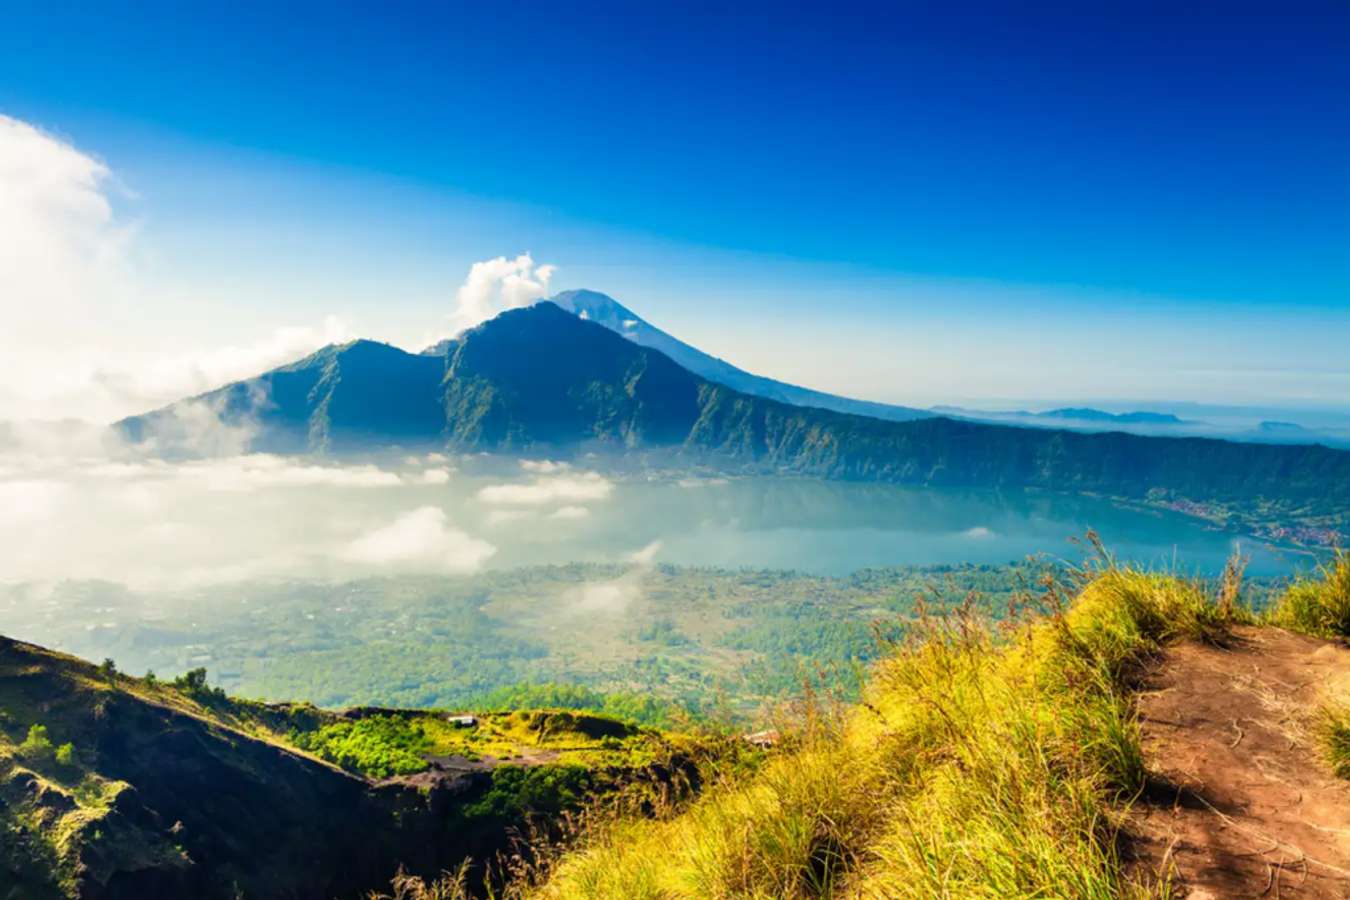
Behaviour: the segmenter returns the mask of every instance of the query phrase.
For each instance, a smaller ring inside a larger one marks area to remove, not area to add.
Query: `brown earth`
[[[451,787],[471,783],[477,774],[489,772],[501,765],[532,767],[546,765],[557,761],[562,756],[558,751],[539,748],[522,748],[517,756],[506,760],[488,754],[478,759],[471,759],[462,755],[430,756],[426,758],[429,766],[426,770],[409,775],[393,776],[380,781],[379,785],[404,785],[422,789],[441,787]]]
[[[1345,696],[1350,689],[1350,648],[1269,627],[1241,627],[1223,647],[1188,642],[1168,649],[1147,676],[1138,699],[1145,761],[1153,781],[1133,810],[1130,828],[1139,865],[1170,877],[1178,895],[1194,899],[1259,897],[1350,898],[1350,782],[1335,777],[1320,754],[1314,730],[1318,710],[1329,695]]]

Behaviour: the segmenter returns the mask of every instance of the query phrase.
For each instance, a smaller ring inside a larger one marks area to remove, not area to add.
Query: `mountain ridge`
[[[663,353],[688,370],[709,380],[751,395],[799,406],[813,407],[897,421],[907,421],[932,416],[930,412],[903,406],[844,397],[752,374],[690,345],[649,323],[613,298],[600,292],[581,289],[561,292],[541,302],[550,302],[579,317],[603,326],[629,340]]]
[[[1237,506],[1277,506],[1306,516],[1342,516],[1350,503],[1350,453],[1315,445],[1242,444],[1206,438],[1157,438],[1114,432],[1086,433],[963,421],[939,417],[897,422],[756,398],[699,377],[663,355],[547,303],[508,311],[444,345],[444,356],[411,354],[373,342],[357,342],[322,350],[293,364],[198,398],[232,425],[256,428],[253,449],[281,452],[360,452],[392,446],[423,446],[470,452],[541,451],[574,454],[594,450],[667,454],[742,472],[783,472],[830,478],[926,485],[1078,491],[1164,505],[1223,518]],[[173,406],[118,424],[131,439],[145,438],[176,411]]]

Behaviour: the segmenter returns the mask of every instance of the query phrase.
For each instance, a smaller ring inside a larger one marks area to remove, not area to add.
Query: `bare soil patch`
[[[380,784],[404,784],[420,788],[447,787],[470,779],[477,773],[489,772],[501,765],[512,765],[526,767],[542,766],[557,761],[561,755],[557,750],[538,748],[522,748],[518,755],[508,759],[487,755],[474,759],[459,755],[428,757],[429,769],[410,775],[385,778]]]
[[[1146,677],[1138,701],[1145,758],[1153,782],[1133,810],[1130,831],[1138,864],[1170,875],[1180,895],[1194,899],[1251,897],[1350,898],[1350,782],[1336,778],[1320,754],[1314,730],[1316,712],[1329,695],[1345,695],[1350,686],[1350,648],[1268,627],[1241,627],[1223,647],[1188,642],[1168,649]]]

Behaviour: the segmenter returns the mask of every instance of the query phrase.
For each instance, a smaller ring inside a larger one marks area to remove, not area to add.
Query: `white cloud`
[[[257,435],[257,424],[250,416],[228,422],[224,416],[224,397],[211,400],[195,400],[176,404],[163,415],[150,420],[149,432],[140,436],[137,451],[150,454],[211,457],[234,456],[245,453]],[[257,396],[251,396],[251,408],[256,409],[265,401],[265,392],[259,392]]]
[[[530,472],[542,474],[552,474],[566,470],[570,467],[567,463],[548,460],[534,460],[522,459],[520,463],[521,468]]]
[[[20,524],[52,518],[71,497],[73,493],[69,485],[55,479],[26,479],[0,482],[0,524]]]
[[[399,487],[405,482],[395,473],[371,464],[334,465],[317,463],[269,454],[247,454],[181,462],[169,462],[155,458],[83,463],[81,473],[84,477],[126,485],[138,481],[160,482],[181,481],[191,485],[194,489],[216,493],[243,493],[282,488],[300,488],[323,487],[363,489]]]
[[[531,304],[548,296],[550,281],[556,267],[549,265],[537,265],[527,252],[509,260],[503,256],[473,264],[465,281],[456,294],[456,305],[448,320],[448,326],[443,336],[451,336],[489,319],[506,310]]]
[[[494,509],[487,514],[486,523],[491,527],[496,527],[533,518],[533,512],[522,509]]]
[[[370,464],[341,466],[309,464],[267,454],[251,454],[229,458],[190,462],[180,467],[181,477],[197,479],[200,486],[208,490],[233,492],[252,491],[282,487],[382,488],[399,486],[402,482],[398,475]]]
[[[451,471],[447,468],[434,468],[422,471],[420,479],[423,484],[430,485],[443,485],[448,484],[451,478]]]
[[[12,431],[0,448],[0,547],[7,548],[0,583],[98,578],[149,589],[176,589],[250,578],[346,578],[393,571],[454,573],[474,570],[497,551],[494,546],[452,526],[437,507],[408,510],[421,504],[422,469],[403,470],[399,462],[338,464],[323,460],[255,454],[178,461],[143,455],[124,445],[100,445],[82,438],[83,431],[54,426]]]
[[[993,536],[994,532],[986,526],[975,526],[962,532],[963,536],[974,539],[985,539]]]
[[[375,529],[352,541],[341,555],[350,561],[373,565],[415,566],[453,573],[470,573],[478,570],[497,550],[493,545],[450,526],[446,513],[436,506],[424,506],[402,514],[389,524]]]
[[[0,389],[0,417],[32,416],[44,408],[28,396],[44,379],[35,370],[57,371],[56,366],[44,366],[44,356],[63,345],[86,345],[99,334],[90,314],[100,300],[120,291],[127,272],[127,248],[135,228],[116,221],[109,188],[114,183],[108,166],[67,143],[24,122],[0,114],[0,321],[0,357],[5,360],[5,384]]]
[[[26,123],[0,114],[0,280],[14,312],[25,306],[46,313],[54,303],[65,309],[75,307],[90,286],[121,264],[131,228],[117,224],[107,190],[112,178],[108,166],[65,142]],[[26,324],[24,319],[5,322],[8,330]]]
[[[588,472],[575,475],[547,477],[539,477],[528,483],[489,485],[479,490],[477,497],[482,502],[494,505],[521,506],[536,506],[554,503],[580,503],[606,499],[613,490],[613,483],[596,473]]]
[[[611,615],[621,613],[644,596],[643,584],[646,574],[652,569],[663,542],[657,540],[628,555],[626,560],[634,565],[630,570],[616,578],[584,583],[566,593],[564,597],[570,610],[575,613],[583,613]]]
[[[349,338],[348,328],[338,319],[329,318],[316,325],[280,327],[255,339],[214,347],[157,341],[147,307],[171,301],[148,290],[137,272],[141,252],[138,223],[124,209],[135,199],[105,162],[42,129],[0,113],[0,343],[0,356],[7,368],[0,389],[0,419],[75,417],[105,422],[211,389],[293,360],[325,344]],[[171,302],[181,307],[191,299],[174,296]],[[129,322],[139,326],[134,333],[125,328]]]
[[[553,512],[549,517],[553,519],[568,520],[574,520],[586,518],[590,515],[590,510],[582,506],[569,505],[561,507]]]
[[[640,566],[648,567],[653,564],[657,555],[663,546],[661,540],[655,540],[642,548],[628,555],[629,561]]]
[[[641,570],[634,570],[615,579],[584,583],[564,594],[564,600],[572,612],[612,615],[620,613],[643,595]]]
[[[705,487],[723,486],[729,483],[728,479],[722,477],[700,478],[694,478],[680,478],[676,483],[680,488],[691,489]]]

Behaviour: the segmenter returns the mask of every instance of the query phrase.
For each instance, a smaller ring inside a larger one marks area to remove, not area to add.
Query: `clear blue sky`
[[[1101,396],[1328,402],[1350,390],[1344,347],[1350,343],[1350,4],[1281,3],[1250,12],[1240,4],[887,5],[619,4],[129,4],[9,3],[0,32],[0,112],[42,128],[106,163],[126,190],[116,203],[139,221],[157,285],[197,285],[200,308],[167,315],[184,329],[199,311],[233,339],[247,336],[232,307],[267,325],[338,312],[378,330],[381,313],[411,321],[448,301],[472,260],[525,251],[559,267],[554,287],[588,286],[614,293],[652,320],[754,369],[875,398],[935,402],[966,397]]]

